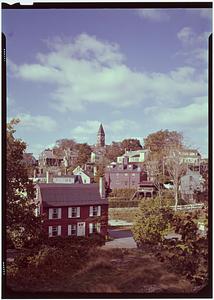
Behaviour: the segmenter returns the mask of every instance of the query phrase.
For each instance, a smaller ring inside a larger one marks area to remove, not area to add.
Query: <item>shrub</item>
[[[115,208],[132,207],[138,207],[140,200],[132,200],[124,198],[118,198],[120,197],[116,198],[117,197],[113,198],[109,198],[108,200],[109,206],[109,208]]]
[[[113,189],[109,195],[109,197],[121,197],[129,199],[132,197],[136,190],[137,189],[114,189],[114,191]]]
[[[134,238],[138,245],[148,244],[151,245],[157,245],[164,240],[164,236],[168,233],[171,228],[170,220],[172,217],[172,210],[167,206],[163,206],[163,201],[158,197],[152,199],[147,199],[140,202],[139,207],[132,230]],[[162,202],[162,207],[161,205]]]
[[[159,255],[162,260],[168,261],[172,269],[179,274],[183,275],[192,282],[198,284],[203,284],[207,282],[208,276],[208,241],[207,237],[202,237],[198,234],[197,221],[200,216],[199,214],[189,212],[183,213],[178,213],[178,212],[174,214],[172,221],[172,225],[176,233],[181,234],[181,240],[173,243],[169,241],[165,241],[163,244],[164,255]]]

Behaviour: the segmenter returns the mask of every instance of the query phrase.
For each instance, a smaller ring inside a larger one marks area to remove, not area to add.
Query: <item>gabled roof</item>
[[[99,184],[70,184],[72,185],[64,184],[41,184],[36,185],[39,187],[41,194],[41,200],[44,207],[59,207],[77,205],[97,205],[108,204],[107,199],[101,199],[99,191]]]

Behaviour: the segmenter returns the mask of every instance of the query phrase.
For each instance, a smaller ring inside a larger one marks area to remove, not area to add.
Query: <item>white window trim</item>
[[[69,224],[68,227],[68,236],[76,236],[77,234],[77,225],[75,224]],[[74,227],[75,225],[75,234],[72,234],[72,230],[71,230],[73,225]]]
[[[48,229],[49,237],[53,237],[53,227],[57,227],[57,236],[61,236],[61,225],[58,225],[54,226],[49,226]]]
[[[93,227],[95,224],[96,232],[96,233],[100,233],[101,231],[101,223],[89,223],[89,234],[93,234],[94,233],[93,231]]]
[[[90,217],[94,217],[101,216],[101,206],[99,205],[93,205],[95,206],[90,206],[89,211],[89,215]],[[94,207],[98,207],[97,213],[98,214],[94,215],[93,210]]]
[[[68,207],[68,218],[80,218],[80,207]],[[72,217],[72,208],[76,208],[76,216]]]
[[[62,209],[60,208],[49,208],[48,213],[48,219],[50,220],[51,219],[55,219],[53,220],[57,219],[61,219],[62,211]],[[57,210],[58,217],[57,218],[53,218],[53,211],[54,209],[58,209]]]

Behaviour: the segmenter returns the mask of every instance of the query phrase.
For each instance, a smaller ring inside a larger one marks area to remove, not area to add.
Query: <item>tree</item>
[[[161,157],[168,153],[169,149],[173,147],[180,147],[182,146],[183,134],[176,131],[161,130],[147,136],[144,140],[144,147],[145,149],[149,149],[153,154],[156,153],[160,157]]]
[[[124,152],[122,147],[121,146],[121,142],[115,142],[113,141],[111,145],[107,146],[106,155],[107,158],[111,161],[116,161],[116,159],[117,157],[122,155]]]
[[[111,161],[116,161],[117,157],[123,155],[127,149],[127,151],[134,150],[138,150],[142,149],[142,147],[139,140],[138,139],[134,139],[130,138],[129,139],[125,139],[121,142],[117,142],[113,141],[111,145],[107,146],[106,154],[106,158],[110,160]]]
[[[155,181],[162,184],[167,180],[172,179],[170,176],[171,174],[169,168],[167,173],[165,165],[166,159],[168,159],[172,149],[182,149],[183,145],[182,142],[183,138],[182,134],[176,131],[161,130],[147,136],[144,140],[144,148],[150,150],[148,157],[145,163],[146,168],[148,173],[153,179]]]
[[[41,218],[35,216],[34,212],[36,207],[33,201],[35,194],[34,186],[31,180],[29,180],[26,167],[23,163],[23,154],[26,148],[26,144],[21,140],[14,137],[15,130],[14,126],[18,124],[20,120],[14,119],[7,125],[7,145],[6,168],[6,224],[7,240],[17,247],[22,247],[25,243],[37,238],[41,232]]]
[[[180,155],[180,148],[173,148],[175,149],[171,149],[169,154],[166,160],[166,165],[165,163],[166,169],[166,170],[173,181],[173,187],[175,203],[175,210],[177,210],[178,200],[178,191],[181,177],[186,173],[187,169],[186,165],[183,164]]]
[[[144,199],[140,202],[139,207],[132,230],[134,238],[138,245],[143,246],[143,245],[156,246],[163,241],[165,236],[171,228],[170,221],[173,215],[171,209],[169,208],[167,202],[160,206],[160,201],[159,197],[152,199]]]
[[[139,140],[138,139],[134,139],[130,138],[129,139],[125,139],[121,142],[121,146],[125,153],[125,150],[129,151],[140,150],[142,149],[142,146]]]
[[[55,145],[53,149],[54,150],[54,154],[59,157],[65,156],[68,157],[71,151],[75,149],[76,145],[76,142],[72,139],[59,139],[61,140],[57,140]]]
[[[77,151],[78,149],[78,157],[75,163],[76,167],[78,165],[83,166],[89,159],[92,151],[90,146],[86,143],[81,143],[83,144],[77,144],[75,148],[76,148]]]
[[[97,167],[96,175],[94,177],[94,182],[100,183],[99,182],[100,177],[104,177],[105,173],[105,165],[103,164],[99,164]]]

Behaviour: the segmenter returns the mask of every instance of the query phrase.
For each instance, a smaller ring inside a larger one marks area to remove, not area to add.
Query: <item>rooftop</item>
[[[44,207],[58,207],[76,205],[81,205],[108,204],[107,200],[100,197],[99,188],[99,184],[77,184],[73,185],[63,184],[44,184],[40,183],[42,184],[37,184],[41,192],[41,198]]]

